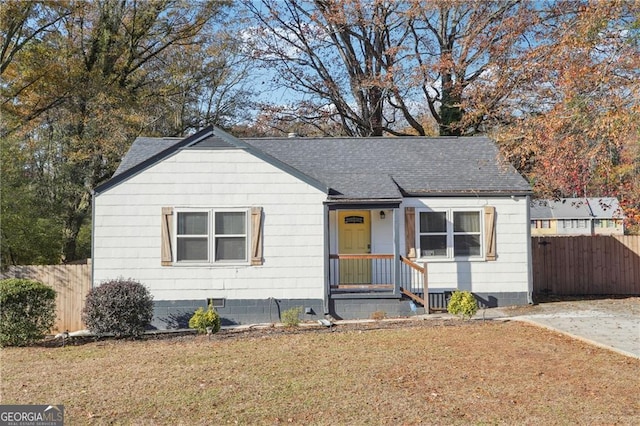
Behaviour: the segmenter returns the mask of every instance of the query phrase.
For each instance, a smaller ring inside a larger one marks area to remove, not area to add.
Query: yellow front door
[[[338,251],[339,255],[359,254],[359,255],[371,253],[371,230],[370,211],[338,211]],[[371,260],[365,259],[340,259],[340,284],[371,284]]]

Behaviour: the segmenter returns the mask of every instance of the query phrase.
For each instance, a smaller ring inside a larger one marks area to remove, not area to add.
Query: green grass
[[[224,332],[211,339],[201,336],[167,340],[109,341],[56,348],[11,348],[1,350],[1,404],[64,404],[68,424],[385,424],[640,424],[639,378],[640,362],[536,327],[517,323],[424,321],[392,329],[370,330],[362,326],[332,333],[325,329],[310,333],[286,334],[264,331],[227,337]]]

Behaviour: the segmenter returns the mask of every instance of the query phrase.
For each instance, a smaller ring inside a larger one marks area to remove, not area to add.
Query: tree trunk
[[[461,105],[461,96],[453,93],[454,91],[453,82],[451,74],[444,74],[442,77],[443,88],[442,86],[442,102],[440,108],[439,134],[442,136],[462,136],[462,128],[457,125],[462,120],[463,112]]]
[[[378,137],[383,136],[383,130],[382,97],[382,93],[381,89],[377,87],[373,87],[370,91],[370,106],[372,111],[371,114],[371,136]]]

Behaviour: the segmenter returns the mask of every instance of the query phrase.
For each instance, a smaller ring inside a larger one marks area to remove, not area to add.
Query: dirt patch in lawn
[[[64,404],[68,424],[454,424],[640,424],[639,377],[640,361],[604,350],[553,332],[514,322],[438,320],[344,324],[333,329],[307,328],[290,329],[272,328],[222,332],[212,337],[188,335],[159,340],[125,341],[121,340],[99,341],[78,346],[13,348],[0,350],[2,404]]]

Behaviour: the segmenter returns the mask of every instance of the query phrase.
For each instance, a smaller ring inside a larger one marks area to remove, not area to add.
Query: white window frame
[[[176,229],[172,238],[172,242],[176,255],[174,265],[199,266],[207,266],[250,265],[251,221],[251,208],[245,208],[232,207],[226,208],[222,207],[210,208],[194,208],[180,207],[175,209],[173,229]],[[207,230],[208,230],[207,241],[207,260],[177,260],[178,246],[178,239],[181,237],[188,237],[190,235],[178,236],[178,216],[182,213],[201,213],[205,211],[208,215]],[[245,259],[221,260],[216,260],[215,256],[216,238],[228,238],[231,237],[245,237]],[[229,213],[232,212],[241,212],[245,214],[245,234],[223,234],[217,235],[215,231],[215,218],[217,213]]]
[[[416,234],[415,239],[417,247],[416,247],[419,260],[424,262],[439,261],[466,260],[479,261],[486,260],[485,253],[485,235],[484,210],[476,208],[459,208],[437,209],[430,209],[416,209],[416,223],[415,230]],[[454,214],[459,212],[474,212],[478,214],[479,218],[479,224],[480,230],[478,234],[480,243],[480,255],[474,256],[454,256],[454,235],[459,234],[454,232]],[[446,256],[422,256],[421,235],[428,235],[431,233],[420,233],[420,217],[421,213],[439,213],[445,212],[447,227],[446,231],[447,237],[447,252]]]
[[[208,263],[211,256],[210,252],[211,240],[211,214],[209,209],[193,208],[195,209],[186,209],[176,210],[173,228],[175,230],[173,238],[173,245],[175,248],[175,263],[183,264],[204,263]],[[203,238],[203,234],[189,234],[179,235],[178,216],[182,213],[207,213],[207,260],[178,260],[178,243],[181,238]]]

